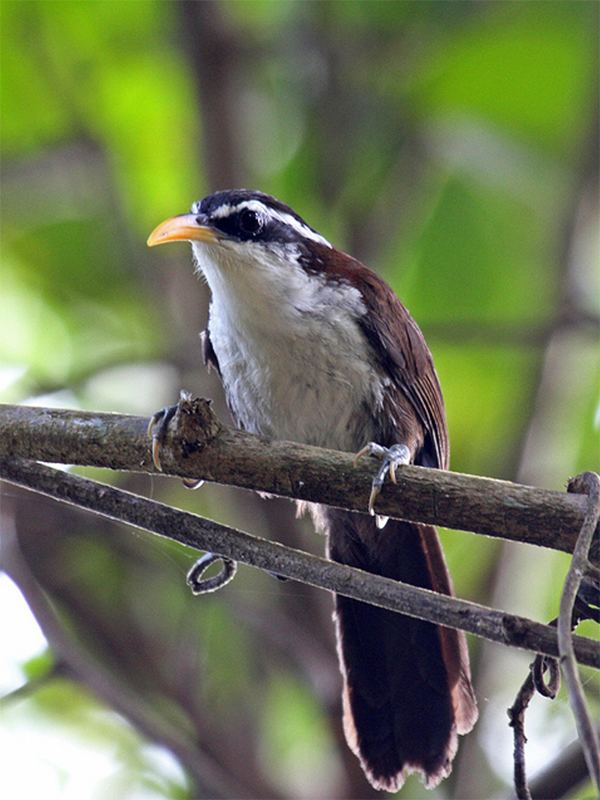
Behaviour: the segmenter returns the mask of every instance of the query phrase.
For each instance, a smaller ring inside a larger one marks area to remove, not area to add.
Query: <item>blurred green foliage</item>
[[[149,413],[176,397],[180,386],[218,396],[219,388],[204,376],[195,335],[205,320],[206,294],[192,277],[188,251],[146,252],[144,241],[154,225],[219,187],[223,175],[280,196],[327,236],[383,273],[422,326],[434,353],[447,404],[454,469],[561,488],[569,475],[598,466],[598,320],[600,301],[594,197],[598,5],[590,2],[304,2],[290,0],[205,3],[4,0],[1,7],[2,287],[0,294],[0,386],[3,400]],[[333,664],[328,603],[244,570],[226,596],[191,602],[181,578],[189,560],[178,549],[104,533],[79,518],[55,522],[72,533],[33,568],[71,633],[149,708],[159,709],[177,734],[154,737],[174,751],[173,740],[197,746],[254,796],[314,797],[320,774],[323,797],[366,792],[340,750],[337,688],[314,678],[315,663]],[[519,592],[497,581],[505,549],[495,542],[449,532],[443,539],[459,593],[543,619],[555,615],[564,556],[521,549],[510,572]],[[146,762],[142,740],[112,716],[108,729],[85,697],[61,680],[32,695],[21,715],[30,722],[71,708],[68,723],[88,740],[120,738],[119,756],[132,776],[155,774],[157,796],[193,796],[199,785]],[[136,484],[133,488],[265,535],[320,549],[306,527],[292,530],[291,512],[271,510],[218,487],[190,495],[170,481]],[[435,798],[507,791],[511,747],[502,712],[477,728],[478,778],[438,789]],[[476,644],[476,660],[486,687],[499,686],[498,705],[508,705],[526,669],[526,656],[494,669]],[[575,735],[564,703],[539,715],[534,734],[554,753]],[[309,666],[281,638],[284,627],[314,652]],[[110,780],[88,796],[135,796],[125,777],[116,794]],[[218,152],[219,135],[231,134],[230,158],[224,163]],[[40,529],[49,519],[37,500],[30,508]],[[212,63],[205,52],[212,40],[222,45]],[[554,716],[560,733],[543,740]],[[402,796],[422,796],[412,780]],[[495,763],[497,741],[510,752]],[[202,738],[193,733],[199,718],[207,726]],[[124,656],[129,636],[139,649]],[[234,767],[224,750],[239,754]],[[265,619],[278,633],[264,634]]]

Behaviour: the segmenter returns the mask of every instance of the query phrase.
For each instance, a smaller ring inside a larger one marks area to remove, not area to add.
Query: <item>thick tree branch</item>
[[[0,477],[10,482],[26,487],[109,518],[124,522],[198,549],[210,551],[273,573],[329,590],[391,610],[450,627],[458,628],[500,643],[555,656],[558,652],[556,631],[548,626],[469,602],[440,595],[428,590],[400,583],[272,542],[261,539],[231,528],[112,487],[19,459],[0,460]],[[573,642],[579,663],[600,668],[600,645],[589,639],[574,636]]]
[[[290,442],[271,441],[222,425],[212,412],[207,400],[184,401],[169,430],[167,445],[161,452],[164,474],[206,480],[359,511],[366,510],[374,465],[368,458],[354,468],[352,455]],[[489,535],[572,552],[586,512],[586,498],[492,479],[411,466],[398,469],[398,485],[387,484],[377,502],[377,510],[384,515]],[[145,418],[114,414],[42,408],[0,405],[0,459],[13,456],[50,462],[154,473]],[[598,562],[598,546],[589,559]]]

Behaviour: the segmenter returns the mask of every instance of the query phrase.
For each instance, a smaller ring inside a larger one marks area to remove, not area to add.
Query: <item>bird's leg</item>
[[[179,408],[181,402],[189,399],[188,394],[182,391],[179,403],[170,406],[166,406],[151,416],[149,422],[147,429],[147,434],[152,440],[152,458],[154,465],[158,471],[162,471],[162,466],[160,456],[161,449],[164,444],[169,426]],[[204,481],[190,478],[183,478],[182,482],[185,487],[189,489],[196,489],[202,486]]]
[[[388,474],[392,482],[396,484],[396,470],[398,466],[409,464],[411,456],[409,448],[404,444],[396,444],[388,448],[371,441],[355,455],[354,462],[355,467],[361,458],[367,455],[375,456],[381,459],[381,464],[373,479],[368,507],[369,514],[376,517],[376,524],[379,529],[383,528],[388,521],[388,517],[375,514],[374,505]]]

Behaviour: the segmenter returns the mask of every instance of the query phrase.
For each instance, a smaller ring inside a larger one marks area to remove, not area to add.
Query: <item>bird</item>
[[[443,397],[431,354],[417,323],[384,280],[355,258],[338,249],[284,202],[255,189],[218,190],[192,205],[190,212],[171,217],[156,227],[148,239],[148,246],[181,241],[191,242],[195,268],[211,292],[207,327],[202,336],[204,362],[218,371],[233,420],[239,428],[257,435],[379,457],[382,463],[374,480],[368,509],[359,513],[314,504],[309,508],[318,529],[326,535],[328,558],[382,576],[452,596],[453,588],[436,529],[429,525],[384,518],[376,513],[377,496],[385,479],[406,463],[441,469],[449,468],[449,444]],[[478,715],[464,634],[335,594],[333,611],[342,684],[343,726],[347,743],[359,760],[367,779],[377,790],[399,791],[409,773],[418,773],[427,788],[433,788],[451,772],[459,736],[472,730]]]

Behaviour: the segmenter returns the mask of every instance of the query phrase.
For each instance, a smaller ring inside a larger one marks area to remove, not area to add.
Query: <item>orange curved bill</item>
[[[179,241],[199,241],[203,242],[214,243],[218,241],[218,236],[216,231],[212,227],[199,224],[193,214],[183,214],[168,219],[157,226],[152,232],[147,240],[147,245],[150,247],[170,242]]]

